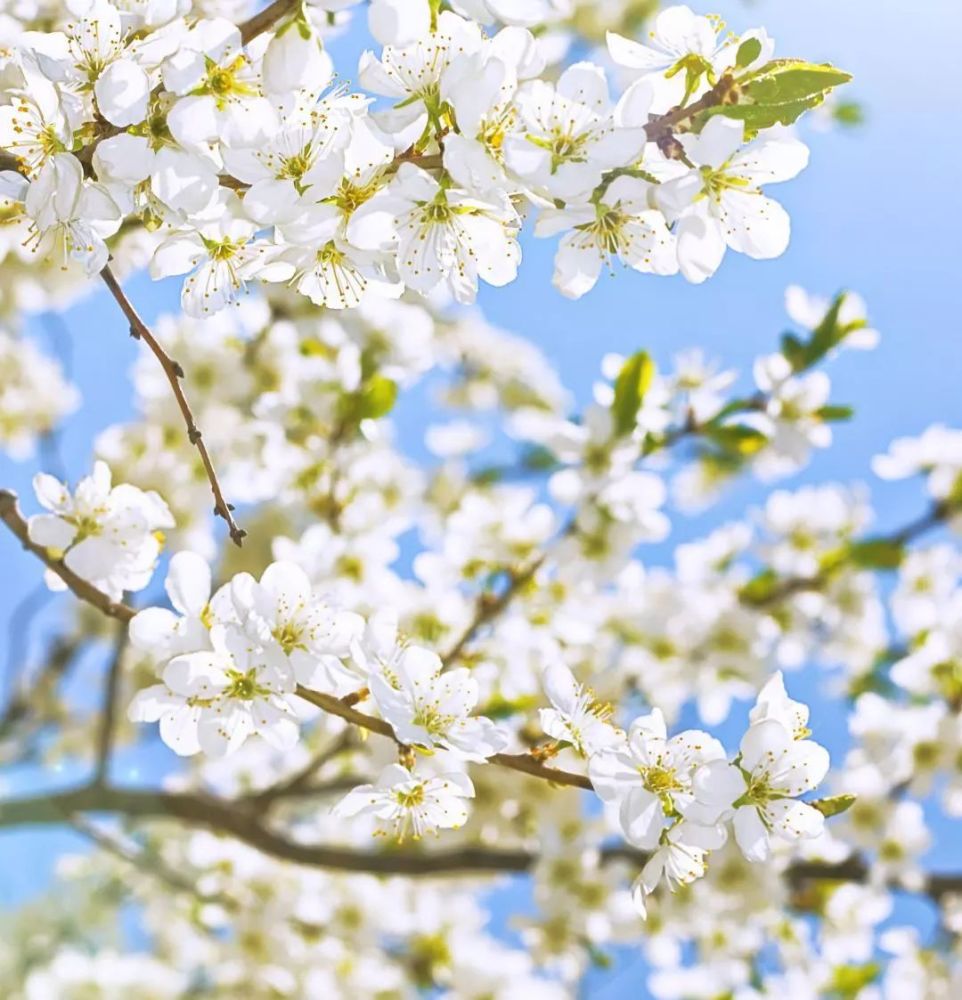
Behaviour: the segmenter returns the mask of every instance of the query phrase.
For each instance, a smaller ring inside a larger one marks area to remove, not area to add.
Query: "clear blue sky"
[[[811,133],[812,165],[796,180],[772,189],[793,217],[793,241],[784,258],[763,264],[729,254],[715,279],[697,288],[679,279],[647,278],[620,272],[578,303],[565,301],[550,285],[554,242],[526,239],[520,279],[506,289],[484,291],[480,300],[490,320],[533,339],[548,353],[579,400],[585,400],[603,353],[642,348],[667,361],[675,351],[698,344],[736,368],[746,369],[755,355],[774,349],[785,324],[782,293],[791,282],[828,295],[845,286],[867,298],[873,323],[882,333],[882,344],[873,354],[849,353],[831,366],[835,400],[855,405],[858,419],[837,429],[835,448],[821,455],[792,483],[871,480],[869,460],[896,435],[918,432],[934,421],[962,425],[959,251],[962,193],[958,178],[959,138],[958,38],[962,37],[962,5],[956,0],[819,0],[742,3],[726,0],[693,7],[721,13],[736,31],[762,23],[778,41],[778,53],[834,62],[856,74],[850,93],[868,106],[868,124],[853,132]],[[83,391],[84,405],[64,433],[63,448],[72,477],[87,471],[94,432],[131,412],[127,373],[136,349],[112,303],[99,291],[64,317],[73,345],[75,377]],[[45,881],[56,851],[78,844],[71,836],[46,832],[0,838],[0,904],[20,899]],[[7,535],[0,537],[0,635],[4,644],[17,604],[40,580],[36,565]],[[591,976],[585,995],[602,1000],[645,997],[641,966],[633,956],[621,956],[614,970]],[[901,523],[925,503],[916,485],[872,483],[880,525]],[[144,278],[131,284],[132,296],[148,317],[176,304],[176,284],[154,286]],[[735,489],[710,521],[736,517],[764,496],[757,486]],[[0,458],[0,485],[13,486],[26,496],[35,466]],[[429,416],[422,405],[408,405],[398,416],[403,441],[415,444]],[[359,46],[350,35],[335,45],[335,60],[348,78]],[[703,532],[706,521],[677,519],[672,542]],[[945,826],[933,858],[940,866],[953,863]],[[511,893],[499,905],[499,919],[522,898]],[[30,329],[44,339],[44,326],[36,321]],[[815,733],[832,747],[828,724],[822,733]],[[665,560],[670,549],[661,547],[652,558]]]

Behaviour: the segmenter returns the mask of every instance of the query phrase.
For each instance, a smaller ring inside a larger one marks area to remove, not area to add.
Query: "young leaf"
[[[854,414],[854,410],[851,406],[839,405],[826,405],[817,410],[815,415],[825,422],[834,422],[850,420]]]
[[[739,424],[728,425],[708,428],[705,433],[707,437],[726,452],[744,457],[748,457],[756,454],[768,444],[768,439],[765,434],[754,428]]]
[[[616,432],[621,436],[630,433],[635,426],[638,411],[654,377],[656,367],[647,352],[639,351],[627,359],[616,377],[612,405],[612,410]]]
[[[877,570],[889,570],[898,568],[901,564],[904,556],[904,546],[885,538],[872,538],[861,541],[854,542],[847,548],[847,558],[859,568]]]
[[[833,817],[841,814],[848,810],[854,804],[857,799],[856,795],[848,793],[845,793],[814,800],[810,804],[827,818]]]
[[[750,66],[759,56],[762,50],[762,44],[759,38],[753,37],[742,42],[737,52],[736,59],[736,67],[743,68]]]
[[[742,94],[752,103],[762,105],[780,105],[793,103],[824,95],[834,88],[850,81],[852,75],[829,64],[815,64],[793,59],[784,59],[771,61],[751,75],[751,79],[742,83]]]
[[[398,387],[394,381],[382,375],[374,375],[361,389],[357,414],[360,419],[376,419],[385,415],[390,412],[396,402]]]

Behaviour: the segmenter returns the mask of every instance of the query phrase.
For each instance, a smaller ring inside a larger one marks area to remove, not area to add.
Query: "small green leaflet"
[[[833,817],[841,814],[847,811],[857,801],[857,796],[849,793],[845,793],[814,800],[809,804],[827,818]]]
[[[655,375],[655,365],[646,351],[639,351],[627,359],[616,377],[614,389],[614,397],[611,407],[616,431],[618,435],[628,434],[634,429],[639,409]]]

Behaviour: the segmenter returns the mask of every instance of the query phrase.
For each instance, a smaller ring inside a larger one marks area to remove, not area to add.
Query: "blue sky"
[[[806,0],[805,4],[776,0],[747,4],[726,0],[694,8],[721,13],[735,31],[763,23],[778,41],[778,54],[834,62],[856,74],[850,93],[866,104],[869,122],[855,132],[808,133],[813,163],[797,180],[771,189],[793,217],[793,240],[785,256],[774,262],[755,262],[729,254],[719,274],[704,286],[619,271],[576,304],[565,300],[550,286],[554,241],[523,240],[524,262],[518,282],[504,289],[484,289],[480,302],[490,320],[534,340],[547,352],[580,402],[585,401],[603,354],[644,349],[665,362],[677,351],[698,344],[730,365],[746,371],[755,355],[774,349],[787,323],[783,308],[784,288],[793,282],[826,295],[848,287],[865,296],[882,344],[873,354],[848,353],[832,364],[833,400],[856,406],[857,420],[837,428],[835,448],[820,454],[792,483],[862,480],[871,483],[881,527],[903,522],[925,507],[918,485],[872,483],[869,460],[895,436],[918,432],[936,420],[961,425],[958,232],[962,219],[962,186],[960,182],[958,40],[962,35],[962,5],[955,0]],[[84,403],[63,434],[63,449],[71,476],[85,473],[95,432],[130,413],[128,370],[137,350],[112,302],[99,291],[63,316]],[[44,882],[56,853],[79,842],[69,835],[48,832],[0,835],[0,905],[22,898]],[[20,601],[40,580],[38,568],[8,535],[0,536],[0,636],[5,644]],[[602,1000],[645,996],[639,963],[622,955],[613,971],[591,976],[585,995]],[[178,285],[138,279],[130,284],[130,293],[148,318],[176,305]],[[431,416],[424,400],[403,407],[399,416],[401,439],[414,447]],[[760,488],[747,484],[732,491],[710,522],[737,517],[764,497]],[[15,487],[26,499],[35,465],[0,458],[0,485]],[[335,60],[348,78],[360,44],[350,35],[335,44]],[[676,520],[672,541],[703,532],[706,519]],[[947,866],[954,855],[942,825],[935,860]],[[523,902],[516,892],[500,899],[498,918]],[[35,320],[30,331],[43,341],[48,337],[50,324]],[[841,719],[839,709],[825,706],[822,720]],[[650,557],[663,561],[671,550],[661,546]]]

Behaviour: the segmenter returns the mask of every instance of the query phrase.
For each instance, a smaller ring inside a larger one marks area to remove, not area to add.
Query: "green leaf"
[[[764,603],[774,591],[780,579],[774,570],[766,569],[754,577],[743,586],[739,592],[740,599],[749,604],[757,604]]]
[[[901,564],[904,556],[904,546],[896,541],[879,537],[851,543],[846,552],[847,558],[859,568],[877,570],[889,570],[898,568]]]
[[[851,406],[841,405],[826,405],[815,411],[815,415],[825,422],[834,422],[850,420],[854,414],[854,410]]]
[[[874,961],[861,965],[845,965],[834,968],[831,978],[827,985],[826,997],[836,1000],[853,1000],[857,997],[862,995],[865,988],[876,981],[882,973],[882,967],[880,963]]]
[[[384,416],[393,409],[398,393],[398,386],[393,380],[381,375],[374,375],[365,383],[360,392],[357,411],[358,419],[376,419]]]
[[[743,121],[747,132],[752,133],[779,125],[791,125],[805,112],[815,107],[824,100],[824,95],[818,95],[799,101],[772,105],[754,104],[750,103],[720,106],[708,110],[700,120],[702,124],[710,117],[720,115]]]
[[[525,471],[539,472],[550,471],[559,467],[559,461],[556,455],[546,447],[538,445],[525,446],[521,459],[521,466]]]
[[[794,59],[773,60],[739,80],[738,103],[711,108],[696,119],[696,130],[714,115],[721,114],[744,122],[747,132],[753,133],[777,125],[792,125],[804,112],[820,104],[831,90],[849,81],[851,75],[828,64],[816,64]],[[742,47],[748,46],[752,40],[747,40]],[[741,48],[737,58],[741,58]]]
[[[833,106],[831,113],[834,120],[844,127],[856,127],[864,124],[866,117],[864,108],[859,102],[852,100],[850,101],[840,101]]]
[[[856,795],[848,793],[844,793],[815,800],[809,803],[814,808],[818,810],[824,817],[829,818],[839,815],[850,809],[857,799]]]
[[[787,333],[782,336],[781,347],[782,353],[790,363],[794,371],[798,372],[808,366],[807,355],[807,346],[802,340],[792,333]]]
[[[759,39],[753,37],[742,42],[738,49],[736,57],[736,66],[740,68],[746,68],[757,59],[761,53],[762,49],[762,44]]]
[[[729,454],[745,457],[753,456],[763,449],[768,443],[768,439],[765,434],[754,428],[739,424],[728,425],[708,428],[705,433],[709,439]]]
[[[807,358],[809,366],[819,360],[843,339],[848,330],[841,326],[839,320],[840,312],[846,297],[846,292],[841,292],[835,296],[828,311],[813,332],[807,348]]]
[[[753,104],[766,105],[780,105],[791,104],[817,97],[822,97],[834,88],[849,82],[852,78],[850,74],[829,64],[815,64],[793,59],[772,60],[752,74],[749,80],[741,82],[741,94]]]
[[[655,365],[646,351],[639,351],[625,361],[615,380],[612,410],[616,433],[621,436],[629,433],[635,428],[638,411],[655,375]]]

